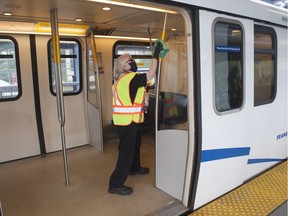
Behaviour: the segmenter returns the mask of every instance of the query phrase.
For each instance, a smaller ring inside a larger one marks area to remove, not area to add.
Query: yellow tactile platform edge
[[[228,194],[208,204],[189,215],[192,216],[199,216],[197,215],[206,216],[211,216],[209,215],[218,216],[253,216],[251,215],[260,216],[265,216],[270,213],[280,205],[288,198],[287,191],[287,160],[280,164],[240,187],[234,190]]]

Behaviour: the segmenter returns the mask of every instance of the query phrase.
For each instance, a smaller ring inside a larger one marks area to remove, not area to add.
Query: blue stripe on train
[[[262,163],[267,162],[278,162],[286,160],[287,159],[272,158],[264,158],[260,159],[250,159],[248,160],[248,164]]]
[[[250,147],[243,147],[241,148],[231,148],[221,149],[203,150],[202,153],[201,162],[205,162],[210,161],[223,159],[228,158],[236,157],[245,156],[249,155],[250,149]]]
[[[235,148],[217,149],[203,150],[202,153],[201,162],[206,162],[210,161],[219,160],[223,159],[236,157],[245,156],[249,155],[250,149],[250,147],[243,147],[241,148]],[[248,164],[262,163],[269,162],[280,162],[285,160],[287,159],[273,158],[260,158],[256,159],[249,159],[247,163]]]

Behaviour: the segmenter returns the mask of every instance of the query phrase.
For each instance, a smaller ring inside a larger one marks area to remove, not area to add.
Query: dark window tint
[[[255,106],[263,104],[271,103],[275,97],[276,93],[276,35],[275,31],[271,28],[259,26],[255,26],[254,39],[254,104]]]
[[[240,108],[243,103],[243,36],[243,32],[241,26],[237,24],[228,23],[224,22],[216,22],[214,31],[215,57],[215,81],[214,79],[215,87],[215,103],[216,109],[220,112]]]

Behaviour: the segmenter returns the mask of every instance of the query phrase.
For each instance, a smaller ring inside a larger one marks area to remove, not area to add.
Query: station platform
[[[287,197],[288,199],[287,190],[287,160],[265,172],[241,186],[223,196],[216,200],[200,208],[188,216],[207,216],[211,215],[216,216],[253,216],[251,215],[260,216],[287,216]]]

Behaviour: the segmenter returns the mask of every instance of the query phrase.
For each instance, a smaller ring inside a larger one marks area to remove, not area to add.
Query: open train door
[[[193,89],[191,52],[192,52],[191,26],[187,25],[183,34],[177,34],[164,38],[165,43],[169,49],[169,53],[164,58],[159,60],[158,75],[156,89],[156,122],[155,126],[156,142],[156,186],[170,195],[179,200],[183,203],[187,203],[187,195],[183,194],[190,190],[186,187],[190,180],[190,172],[187,168],[187,161],[191,151],[191,148],[193,140],[194,129],[193,125],[193,110],[192,105],[188,105],[188,101],[192,102],[194,98],[187,99],[193,96],[192,89]],[[184,15],[187,13],[183,10],[183,23],[191,22],[189,17]],[[190,62],[187,58],[190,57]]]
[[[102,153],[103,153],[103,142],[102,121],[102,111],[100,86],[99,75],[97,55],[96,47],[96,43],[95,43],[93,31],[91,31],[90,36],[87,37],[87,94],[87,111],[89,128],[90,144]]]

